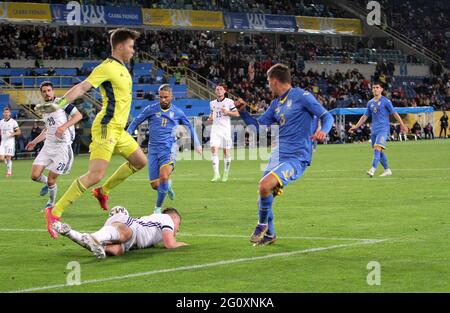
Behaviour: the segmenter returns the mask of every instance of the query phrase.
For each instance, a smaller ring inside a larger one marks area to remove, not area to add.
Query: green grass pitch
[[[31,181],[29,177],[32,161],[14,161],[12,178],[5,178],[6,167],[1,165],[0,188],[0,291],[69,292],[438,292],[450,292],[450,141],[436,140],[400,143],[389,143],[387,153],[394,176],[385,178],[377,177],[382,171],[380,167],[372,180],[365,175],[371,163],[372,153],[369,144],[320,145],[314,155],[312,164],[301,179],[285,188],[285,194],[274,201],[275,225],[279,240],[272,246],[254,247],[247,241],[257,222],[257,185],[262,161],[232,161],[230,179],[228,183],[211,183],[212,170],[210,161],[179,161],[172,176],[176,193],[175,201],[166,200],[165,206],[173,206],[180,210],[182,217],[181,230],[177,238],[191,245],[171,251],[159,247],[131,252],[124,256],[98,260],[85,250],[63,237],[52,241],[46,232],[41,210],[47,199],[39,196],[40,185]],[[156,194],[149,186],[146,168],[112,191],[109,205],[124,205],[135,217],[149,214],[153,210]],[[102,225],[106,216],[89,192],[65,211],[62,219],[81,231],[94,231]],[[58,191],[60,197],[72,180],[87,169],[88,157],[78,156],[71,174],[59,178]],[[79,261],[82,284],[78,286],[66,286],[66,277],[72,271],[66,267],[70,261]],[[371,260],[380,263],[380,285],[369,285],[366,278],[371,270],[366,267]],[[108,172],[112,173],[123,160],[114,156]]]

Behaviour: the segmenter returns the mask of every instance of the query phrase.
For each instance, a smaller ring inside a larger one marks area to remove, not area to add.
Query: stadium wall
[[[322,72],[324,68],[328,71],[332,71],[335,72],[337,68],[342,72],[346,72],[347,70],[356,68],[366,77],[370,77],[374,74],[376,66],[375,64],[337,64],[319,63],[305,62],[305,67],[306,71],[310,69]],[[65,68],[81,68],[84,62],[92,62],[92,60],[44,60],[44,67]],[[407,76],[425,76],[429,75],[429,66],[425,65],[421,65],[407,64]],[[0,59],[0,66],[6,62],[9,62],[12,67],[21,67],[30,68],[34,67],[34,60],[16,60]],[[395,67],[394,75],[400,75],[400,66]]]

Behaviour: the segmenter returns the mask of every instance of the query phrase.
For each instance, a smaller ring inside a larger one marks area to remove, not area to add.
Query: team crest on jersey
[[[156,114],[156,118],[157,116],[158,118],[161,117],[161,112],[157,112]]]
[[[172,110],[169,114],[170,118],[174,118],[174,113]]]

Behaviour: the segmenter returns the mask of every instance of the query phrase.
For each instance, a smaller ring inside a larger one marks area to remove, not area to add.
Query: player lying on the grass
[[[64,109],[59,109],[52,113],[43,113],[42,117],[45,123],[45,129],[32,141],[27,144],[26,151],[32,151],[39,142],[45,140],[44,146],[40,151],[33,163],[31,177],[33,181],[45,184],[41,189],[40,194],[42,196],[49,194],[49,199],[45,207],[50,207],[54,205],[57,193],[57,186],[56,181],[58,176],[62,174],[67,174],[70,172],[74,158],[71,145],[75,136],[75,130],[73,125],[82,119],[82,115],[74,105],[70,104]],[[54,101],[55,97],[53,88],[53,84],[49,81],[43,81],[40,86],[41,95],[45,102]],[[48,169],[48,177],[43,174],[44,169]]]
[[[167,208],[161,213],[135,218],[130,217],[127,210],[123,207],[117,206],[111,209],[109,216],[102,228],[96,232],[92,233],[81,233],[70,228],[70,226],[59,221],[53,224],[53,229],[62,235],[67,237],[83,247],[89,250],[98,258],[104,258],[108,255],[113,256],[117,256],[122,255],[128,251],[134,249],[142,249],[149,248],[163,241],[164,248],[172,249],[187,245],[185,242],[177,242],[175,238],[181,223],[181,217],[178,211],[174,208]]]
[[[241,98],[235,103],[243,120],[249,125],[254,125],[259,132],[259,125],[270,125],[275,124],[279,125],[278,143],[272,152],[267,166],[259,183],[259,218],[258,223],[251,237],[250,241],[256,245],[264,245],[273,243],[276,239],[273,220],[274,216],[272,208],[272,203],[275,196],[282,194],[282,188],[301,177],[303,173],[310,164],[312,156],[312,140],[323,141],[330,130],[334,120],[332,116],[316,99],[311,93],[300,88],[292,88],[290,70],[286,65],[276,64],[267,71],[267,79],[274,99],[265,113],[258,119],[253,118],[245,109],[245,104]],[[312,126],[314,116],[320,117],[321,127],[313,135]]]
[[[187,126],[194,141],[195,150],[202,155],[202,147],[194,130],[183,111],[171,103],[173,99],[172,88],[167,84],[162,84],[159,89],[159,103],[154,103],[149,105],[132,121],[127,130],[129,134],[133,134],[137,127],[146,120],[148,121],[149,136],[148,145],[148,173],[151,186],[158,193],[154,211],[159,214],[167,193],[169,198],[173,200],[175,195],[169,178],[175,167],[177,146],[175,134],[177,125],[183,125]]]
[[[373,177],[380,161],[385,171],[380,176],[382,177],[391,176],[392,172],[388,163],[387,157],[384,151],[386,148],[386,141],[389,136],[390,130],[390,122],[389,118],[391,113],[399,123],[402,131],[406,133],[408,129],[404,124],[401,118],[394,108],[390,100],[382,95],[383,89],[381,83],[375,81],[372,86],[372,92],[374,97],[368,102],[366,111],[361,117],[357,124],[352,127],[348,132],[352,132],[359,128],[370,117],[372,117],[371,136],[371,143],[374,150],[374,154],[372,166],[367,173],[368,177]]]

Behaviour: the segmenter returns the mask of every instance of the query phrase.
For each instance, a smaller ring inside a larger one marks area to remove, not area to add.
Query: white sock
[[[11,172],[12,170],[12,160],[8,160],[7,163],[7,168],[8,172]]]
[[[229,156],[227,157],[225,157],[224,160],[224,173],[228,173],[230,168],[232,158]]]
[[[42,175],[36,180],[36,182],[40,182],[44,184],[47,184],[47,178],[44,174],[40,174]]]
[[[49,202],[52,204],[54,204],[56,199],[57,191],[57,186],[56,184],[52,186],[47,186],[49,187],[48,191],[49,189]]]
[[[120,238],[120,234],[116,227],[112,226],[105,226],[96,232],[91,234],[98,242],[102,243],[108,241],[118,241]]]
[[[214,173],[215,176],[219,176],[220,175],[219,172],[219,158],[217,154],[216,155],[212,155],[212,162]]]
[[[81,233],[73,229],[69,231],[66,236],[73,241],[79,245],[85,248],[90,251],[90,248],[82,243],[82,235]]]
[[[71,229],[67,235],[67,237],[74,241],[78,243],[81,241],[82,235],[82,234],[77,231],[72,229],[72,231]]]

